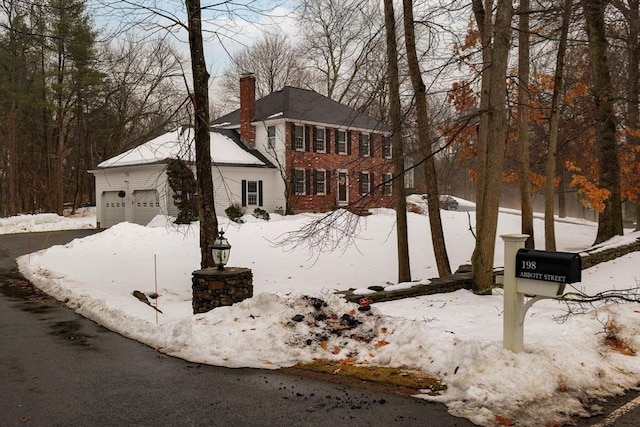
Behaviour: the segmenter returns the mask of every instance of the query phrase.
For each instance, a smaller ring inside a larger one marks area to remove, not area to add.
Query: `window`
[[[325,152],[326,150],[325,134],[325,130],[322,128],[315,128],[314,133],[314,151],[319,152]]]
[[[392,174],[388,173],[384,173],[383,176],[382,196],[391,196],[392,194]]]
[[[306,195],[306,190],[305,169],[294,169],[294,195]]]
[[[242,206],[263,206],[263,180],[252,181],[243,179],[241,183],[242,192],[241,199]]]
[[[275,149],[276,141],[276,127],[274,126],[268,126],[267,129],[267,139],[268,147],[271,151]]]
[[[360,133],[359,138],[359,148],[360,156],[364,157],[368,157],[371,153],[370,138],[369,134],[366,134]]]
[[[369,172],[361,172],[360,175],[360,195],[364,196],[365,195],[369,194],[371,192],[372,182],[372,174]]]
[[[251,206],[255,206],[258,205],[258,185],[257,181],[247,181],[247,205]]]
[[[293,127],[294,133],[293,137],[294,139],[294,149],[304,151],[305,149],[304,126],[302,125],[295,124]]]
[[[337,150],[336,150],[338,154],[347,154],[347,135],[346,131],[342,131],[338,130],[337,133]]]
[[[390,138],[386,137],[383,140],[383,144],[382,153],[383,157],[388,159],[392,157],[392,147]]]
[[[319,195],[323,195],[327,194],[326,170],[316,170],[315,173],[315,180],[314,178],[315,186],[315,194]]]

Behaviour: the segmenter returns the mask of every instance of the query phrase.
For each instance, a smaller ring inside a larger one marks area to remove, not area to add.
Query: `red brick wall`
[[[374,207],[393,207],[393,196],[382,196],[382,181],[384,173],[392,173],[393,169],[391,159],[384,159],[382,150],[383,134],[369,134],[372,148],[372,155],[365,157],[360,155],[359,138],[361,133],[355,130],[349,131],[351,146],[350,154],[336,154],[336,146],[337,130],[332,128],[324,128],[329,130],[330,144],[329,152],[314,152],[313,126],[305,125],[305,151],[294,150],[292,146],[292,123],[287,123],[286,134],[287,153],[286,160],[287,176],[293,177],[293,169],[305,169],[307,182],[307,195],[296,195],[292,196],[294,212],[325,212],[337,208],[337,181],[336,170],[347,170],[349,178],[348,207],[355,211],[362,211]],[[328,170],[329,194],[323,195],[314,195],[314,170]],[[363,170],[373,174],[372,193],[364,197],[360,193],[360,174]]]

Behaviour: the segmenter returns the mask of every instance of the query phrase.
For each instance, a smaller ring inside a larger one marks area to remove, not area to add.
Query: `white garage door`
[[[142,225],[146,225],[157,215],[161,213],[160,205],[157,192],[156,190],[137,190],[133,192],[133,222]]]
[[[108,191],[102,193],[102,221],[100,225],[101,227],[106,228],[110,227],[125,220],[125,203],[124,192],[120,191]]]

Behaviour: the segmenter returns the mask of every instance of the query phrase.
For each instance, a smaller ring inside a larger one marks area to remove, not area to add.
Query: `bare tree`
[[[582,5],[588,38],[593,98],[595,107],[596,147],[598,154],[599,186],[609,192],[609,196],[606,201],[604,211],[598,216],[598,230],[595,243],[599,243],[617,235],[623,235],[620,184],[620,169],[618,158],[616,136],[616,125],[613,104],[613,95],[607,48],[608,44],[605,32],[605,11],[607,4],[607,0],[582,0]]]
[[[209,31],[221,44],[225,37],[233,38],[238,35],[241,27],[230,23],[235,19],[241,19],[245,22],[253,17],[264,17],[264,11],[257,0],[252,0],[240,3],[224,2],[202,6],[200,0],[185,0],[187,19],[186,24],[180,17],[184,10],[174,2],[167,2],[160,4],[154,1],[138,0],[125,0],[121,1],[99,0],[104,9],[113,10],[123,18],[121,26],[130,26],[144,29],[151,33],[174,34],[185,28],[188,33],[193,86],[190,98],[194,110],[196,165],[198,192],[198,210],[200,222],[200,237],[201,267],[209,267],[213,265],[210,246],[218,236],[218,226],[215,212],[211,163],[209,123],[210,116],[209,93],[209,73],[205,62],[203,28],[203,12],[207,11],[210,25]],[[216,22],[214,18],[227,18]]]
[[[283,33],[267,33],[261,41],[231,56],[231,64],[223,73],[220,84],[224,92],[224,100],[226,104],[238,105],[239,99],[239,76],[246,73],[253,73],[256,77],[256,97],[261,98],[288,85],[299,87],[308,86],[309,79],[301,60],[299,50],[291,44]]]
[[[625,19],[627,27],[627,38],[626,42],[627,58],[627,79],[626,90],[627,88],[624,122],[627,129],[625,136],[628,145],[630,149],[636,148],[635,160],[640,165],[640,137],[638,134],[640,130],[640,20],[640,1],[634,0],[612,0],[612,5],[621,12]],[[640,231],[640,196],[636,196],[636,231]]]
[[[493,285],[493,265],[500,193],[501,176],[503,168],[507,129],[506,90],[506,75],[511,35],[511,25],[513,14],[511,0],[496,0],[494,18],[494,2],[490,0],[472,0],[472,6],[482,45],[482,56],[483,60],[480,105],[480,120],[478,128],[478,166],[476,220],[476,244],[472,258],[473,274],[473,289],[475,294],[489,294]]]
[[[355,108],[362,106],[373,93],[380,93],[381,88],[378,81],[371,81],[372,74],[368,65],[371,58],[377,58],[379,53],[384,51],[382,44],[382,32],[383,26],[378,5],[371,1],[349,0],[339,2],[331,0],[300,0],[300,11],[303,39],[301,49],[310,65],[312,72],[318,74],[321,87],[317,88],[319,92],[337,101]]]
[[[433,247],[439,274],[443,277],[451,274],[440,214],[438,185],[429,127],[431,122],[429,117],[425,86],[422,76],[417,55],[412,0],[403,0],[404,22],[405,41],[408,63],[415,99],[419,144],[424,161],[423,165],[426,178],[426,186],[430,226]]]
[[[203,43],[200,0],[186,0],[188,18],[189,43],[193,77],[193,94],[192,99],[195,117],[195,131],[196,171],[199,197],[198,212],[200,223],[200,236],[201,268],[213,267],[214,263],[210,247],[218,236],[218,224],[215,210],[210,148],[208,80],[209,76],[206,66]]]
[[[529,23],[530,5],[530,0],[520,0],[519,8],[518,47],[518,103],[517,108],[518,158],[519,170],[518,177],[521,205],[521,230],[523,234],[529,235],[525,243],[525,247],[530,248],[534,247],[533,207],[531,182],[529,175],[530,170],[529,137],[530,93],[529,87],[530,73],[530,27]]]
[[[390,107],[389,113],[392,130],[392,144],[394,163],[393,192],[395,204],[398,265],[398,282],[410,282],[411,278],[407,231],[407,219],[404,178],[404,163],[402,129],[398,67],[398,57],[396,23],[393,7],[393,0],[384,0],[385,22],[387,48]]]
[[[106,122],[93,132],[99,133],[103,139],[102,144],[94,148],[97,162],[134,147],[165,131],[167,127],[185,123],[188,118],[181,107],[186,95],[181,80],[183,72],[182,65],[183,59],[165,38],[141,41],[129,34],[101,51],[101,68],[106,76],[103,115],[99,117]]]
[[[554,208],[555,204],[554,193],[556,173],[557,152],[560,116],[560,97],[562,93],[564,80],[563,77],[568,34],[569,27],[572,9],[572,0],[565,0],[562,16],[561,33],[557,52],[553,91],[551,102],[551,114],[549,128],[549,138],[546,163],[545,204],[545,249],[551,251],[556,251],[554,216]]]

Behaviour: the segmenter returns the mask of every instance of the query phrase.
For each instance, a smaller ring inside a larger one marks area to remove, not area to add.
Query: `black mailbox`
[[[562,283],[573,283],[581,281],[581,272],[582,268],[580,255],[576,253],[546,251],[527,249],[519,249],[516,255],[516,278],[520,278]]]

